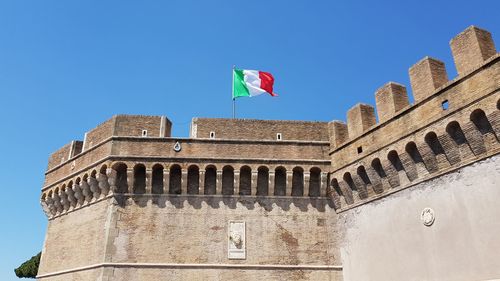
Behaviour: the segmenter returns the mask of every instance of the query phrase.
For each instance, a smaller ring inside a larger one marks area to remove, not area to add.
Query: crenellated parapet
[[[444,63],[436,59],[426,57],[418,62],[409,69],[410,81],[415,103],[410,105],[406,88],[398,83],[389,82],[376,91],[375,96],[377,113],[379,122],[375,122],[375,109],[369,105],[359,104],[350,109],[347,114],[347,124],[337,121],[329,122],[332,167],[330,172],[329,195],[335,203],[336,209],[342,211],[387,195],[492,155],[500,153],[500,56],[496,52],[490,32],[471,26],[451,40],[450,44],[459,76],[449,82]]]

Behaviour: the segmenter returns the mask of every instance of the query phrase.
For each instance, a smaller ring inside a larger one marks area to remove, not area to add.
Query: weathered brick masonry
[[[358,104],[347,112],[347,123],[339,121],[321,122],[194,118],[189,139],[171,137],[171,123],[166,117],[117,115],[85,134],[83,141],[73,141],[50,155],[40,202],[49,220],[38,278],[44,280],[406,280],[468,280],[500,279],[500,266],[497,251],[484,245],[500,246],[498,235],[487,235],[500,231],[498,199],[500,116],[500,58],[489,32],[471,26],[450,42],[459,76],[449,82],[444,63],[427,56],[410,68],[409,73],[415,104],[410,104],[405,86],[391,81],[375,92],[376,109],[367,104]],[[244,232],[234,232],[233,225],[243,223]],[[471,178],[476,185],[471,189]]]

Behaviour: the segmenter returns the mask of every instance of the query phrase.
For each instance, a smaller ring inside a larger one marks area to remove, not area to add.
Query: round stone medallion
[[[430,226],[434,223],[435,219],[435,215],[433,209],[429,208],[426,208],[422,210],[421,215],[421,219],[424,225],[426,226]]]

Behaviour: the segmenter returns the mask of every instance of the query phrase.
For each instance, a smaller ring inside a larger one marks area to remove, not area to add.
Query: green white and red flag
[[[251,97],[260,95],[264,93],[268,93],[272,96],[277,96],[277,94],[273,92],[274,77],[271,73],[255,70],[247,70],[233,69],[233,99],[240,97]]]

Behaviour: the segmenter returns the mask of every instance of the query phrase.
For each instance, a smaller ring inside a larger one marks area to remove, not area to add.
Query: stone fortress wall
[[[347,112],[347,124],[339,121],[321,122],[194,118],[189,139],[171,137],[171,123],[166,117],[117,115],[85,134],[84,141],[72,141],[50,156],[41,198],[42,206],[49,220],[39,273],[40,280],[155,280],[160,279],[179,280],[280,279],[303,280],[457,280],[455,276],[468,276],[464,280],[483,280],[500,277],[494,251],[483,245],[481,241],[500,246],[500,238],[476,234],[500,230],[500,225],[492,219],[500,214],[497,200],[500,170],[496,156],[500,149],[500,60],[490,33],[477,27],[470,27],[449,42],[459,75],[449,82],[444,64],[436,59],[426,57],[410,68],[409,73],[415,103],[410,105],[405,87],[391,81],[376,91],[377,121],[374,107],[360,103]],[[437,246],[443,253],[423,252],[410,241],[415,234],[422,243],[449,245],[449,241],[473,241],[467,246],[453,251],[465,255],[478,250],[491,260],[469,258],[457,263],[453,253]],[[245,224],[245,259],[231,258],[232,241],[228,238],[233,222]],[[435,211],[449,210],[429,226],[422,225],[418,214],[412,217],[408,210],[418,213],[432,201]],[[460,174],[468,174],[480,184],[473,193]],[[464,226],[459,228],[456,216],[464,208],[469,210]],[[378,254],[395,265],[389,267],[379,264]],[[401,216],[397,209],[408,205],[407,216]],[[417,253],[418,261],[406,260],[408,253]],[[488,217],[480,223],[472,223],[471,217]],[[463,196],[469,199],[465,202],[456,199]],[[447,270],[437,270],[441,264]]]

